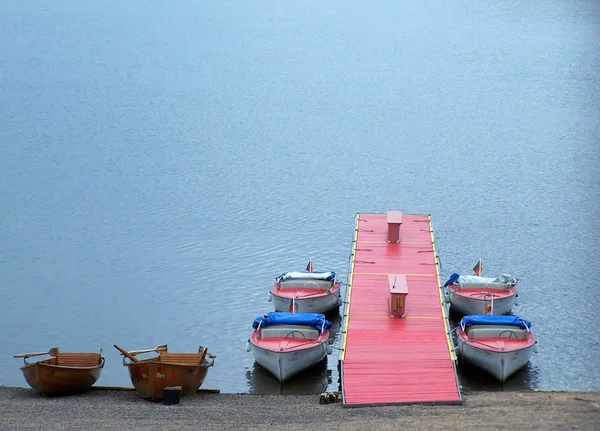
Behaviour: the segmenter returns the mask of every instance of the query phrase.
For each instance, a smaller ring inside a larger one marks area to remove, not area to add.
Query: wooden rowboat
[[[142,399],[159,400],[163,399],[164,388],[181,387],[180,396],[194,394],[203,383],[207,375],[209,367],[214,366],[214,360],[216,356],[208,352],[207,348],[200,346],[197,353],[172,353],[167,351],[167,345],[162,345],[152,349],[128,351],[114,344],[115,349],[120,351],[123,356],[123,365],[127,367],[136,392]],[[146,359],[138,359],[135,355],[154,352],[159,355]]]
[[[63,353],[56,347],[46,352],[31,353],[15,355],[15,358],[23,358],[25,363],[21,369],[28,384],[40,394],[46,396],[69,395],[83,392],[89,389],[99,378],[105,362],[102,353],[86,352],[73,352]],[[52,358],[32,363],[27,362],[28,357],[48,355]]]

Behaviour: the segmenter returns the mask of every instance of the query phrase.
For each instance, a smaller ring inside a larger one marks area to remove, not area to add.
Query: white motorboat
[[[327,272],[288,272],[276,278],[274,283],[269,293],[269,301],[274,303],[275,311],[282,312],[326,313],[340,307],[342,301],[340,295],[340,289],[341,283],[337,278],[335,272],[329,271]]]
[[[484,370],[500,381],[503,382],[528,363],[533,354],[537,352],[537,342],[531,330],[531,323],[516,316],[492,315],[467,315],[462,318],[457,329],[457,344],[456,351],[459,357]]]
[[[326,355],[331,353],[332,348],[328,341],[331,324],[323,314],[313,313],[291,313],[271,312],[264,316],[257,317],[252,324],[254,329],[248,341],[247,350],[252,352],[256,362],[271,373],[281,382],[285,381],[294,375],[315,365],[324,359]]]
[[[446,292],[447,301],[454,310],[465,315],[478,314],[493,314],[498,315],[509,314],[516,302],[517,293],[515,287],[518,280],[507,274],[502,274],[497,278],[483,277],[476,275],[461,276],[457,273],[453,273],[444,285]]]

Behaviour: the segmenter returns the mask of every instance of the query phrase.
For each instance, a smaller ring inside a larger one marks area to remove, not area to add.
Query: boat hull
[[[339,289],[328,294],[293,298],[288,295],[284,295],[271,291],[275,311],[282,312],[295,311],[293,312],[319,313],[324,314],[338,308],[341,303],[341,301]],[[294,301],[295,309],[291,308]]]
[[[253,342],[252,350],[255,361],[282,382],[303,371],[314,366],[324,359],[327,355],[327,339],[300,350],[278,351],[265,348]]]
[[[489,306],[491,302],[492,297],[490,293],[464,289],[461,290],[449,288],[449,302],[451,307],[456,311],[465,315],[476,314],[490,314],[490,311],[494,314],[509,314],[514,306],[516,299],[516,291],[504,292],[498,295],[494,294],[493,305],[493,309],[489,310]]]
[[[470,363],[482,369],[494,377],[501,382],[505,381],[516,372],[525,366],[530,360],[534,352],[534,343],[520,349],[502,352],[491,350],[471,342],[463,342],[457,350],[458,355]]]
[[[21,368],[26,381],[38,393],[45,396],[55,396],[76,394],[84,392],[90,389],[93,384],[99,379],[104,362],[104,358],[99,365],[92,367],[70,367],[54,365],[42,362],[32,363]]]
[[[200,364],[184,364],[166,363],[150,359],[143,361],[126,363],[133,386],[134,385],[136,392],[141,398],[153,400],[159,400],[163,398],[163,393],[165,388],[174,387],[181,387],[181,396],[193,394],[197,391],[204,382],[208,373],[208,369],[212,364],[206,363]]]

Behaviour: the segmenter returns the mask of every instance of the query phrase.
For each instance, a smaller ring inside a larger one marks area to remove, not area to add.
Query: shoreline
[[[197,395],[182,398],[179,404],[171,405],[143,400],[130,388],[120,387],[113,389],[98,388],[80,395],[51,398],[38,396],[33,389],[0,386],[0,431],[33,430],[92,430],[115,429],[140,430],[250,430],[281,429],[296,431],[321,429],[350,431],[367,430],[418,429],[456,431],[468,429],[521,430],[600,430],[600,391],[580,392],[543,392],[531,391],[509,392],[463,392],[463,405],[398,405],[363,407],[343,407],[341,402],[321,405],[319,395],[273,395],[225,394],[209,389],[199,391]]]

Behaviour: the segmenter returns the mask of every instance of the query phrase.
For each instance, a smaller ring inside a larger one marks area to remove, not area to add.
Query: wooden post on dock
[[[402,222],[402,211],[388,211],[387,214],[388,236],[387,237],[388,242],[395,243],[400,242],[400,237],[399,233]]]

